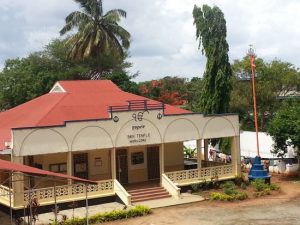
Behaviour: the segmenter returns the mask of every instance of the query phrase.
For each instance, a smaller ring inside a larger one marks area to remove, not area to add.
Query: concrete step
[[[156,199],[167,198],[172,196],[162,187],[154,187],[150,188],[136,189],[127,192],[132,196],[131,199],[133,203],[135,202],[152,200]]]
[[[171,197],[171,195],[167,193],[166,193],[164,194],[163,194],[151,196],[142,197],[141,195],[141,197],[132,199],[132,203],[144,201],[146,201],[158,199],[167,198]]]
[[[143,197],[148,197],[161,195],[166,194],[170,194],[164,190],[160,190],[162,191],[151,192],[141,193],[132,195],[132,199]]]
[[[153,193],[157,192],[166,191],[164,188],[160,187],[156,188],[152,188],[146,189],[135,190],[129,191],[127,192],[132,195],[144,194],[149,193]]]
[[[158,187],[144,188],[139,189],[127,190],[128,193],[133,193],[147,191],[154,190],[152,191],[156,190],[160,190],[165,188],[159,186]]]

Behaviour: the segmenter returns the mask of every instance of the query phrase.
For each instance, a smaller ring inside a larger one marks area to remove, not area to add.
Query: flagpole
[[[253,103],[254,117],[255,128],[256,134],[256,142],[257,152],[257,156],[260,156],[259,147],[258,129],[257,111],[256,96],[255,78],[255,67],[256,67],[254,63],[255,57],[254,50],[251,44],[250,46],[250,50],[249,48],[248,52],[250,59],[251,70],[252,84]]]

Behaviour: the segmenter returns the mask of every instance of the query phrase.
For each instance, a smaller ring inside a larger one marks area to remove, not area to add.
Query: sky
[[[137,81],[151,80],[168,76],[176,76],[190,78],[196,76],[202,77],[205,67],[206,60],[198,48],[198,42],[195,36],[195,27],[193,23],[192,11],[195,4],[199,6],[205,4],[218,6],[224,13],[227,24],[227,39],[230,49],[229,53],[230,61],[243,58],[246,54],[250,44],[255,45],[256,55],[270,61],[275,58],[291,63],[300,68],[300,0],[294,0],[170,0],[103,0],[104,11],[117,8],[124,9],[127,13],[127,18],[121,21],[121,25],[131,33],[130,60],[133,64],[129,72],[133,74],[138,72]],[[72,0],[1,0],[0,9],[0,22],[1,26],[0,39],[0,68],[3,68],[6,59],[20,57],[26,57],[29,53],[40,50],[53,39],[59,37],[59,30],[64,26],[64,18],[71,12],[79,9],[78,5]]]

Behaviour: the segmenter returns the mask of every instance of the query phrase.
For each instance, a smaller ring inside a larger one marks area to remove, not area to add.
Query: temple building
[[[141,184],[155,184],[157,188],[161,188],[166,194],[158,191],[158,195],[148,194],[149,199],[164,197],[180,198],[180,187],[216,179],[220,180],[231,179],[240,174],[239,120],[237,114],[206,115],[189,111],[129,93],[123,91],[110,81],[106,80],[86,81],[60,81],[55,84],[50,92],[9,110],[0,113],[0,159],[6,160],[47,170],[96,181],[98,184],[89,184],[86,190],[83,184],[70,181],[59,181],[47,180],[37,177],[13,176],[11,188],[5,181],[8,175],[0,172],[0,204],[15,209],[21,209],[28,204],[28,199],[31,195],[36,198],[40,205],[52,205],[54,200],[60,203],[83,200],[86,194],[89,199],[98,199],[112,197],[120,199],[126,206],[142,200],[146,200],[147,193],[137,196],[129,190],[141,188]],[[219,162],[209,160],[208,140],[212,139],[226,137],[231,138],[231,162]],[[190,159],[184,158],[183,147],[183,141],[197,140],[197,147],[195,158]],[[9,195],[13,197],[9,203]]]

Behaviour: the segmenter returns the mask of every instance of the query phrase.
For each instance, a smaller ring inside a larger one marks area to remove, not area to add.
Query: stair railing
[[[177,199],[181,198],[180,197],[180,190],[182,190],[178,187],[163,173],[162,176],[162,187],[164,187],[171,195]]]

